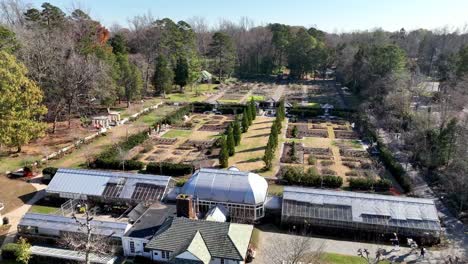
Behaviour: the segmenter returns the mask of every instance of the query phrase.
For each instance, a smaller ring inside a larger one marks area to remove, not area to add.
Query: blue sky
[[[100,21],[108,27],[115,23],[126,26],[128,18],[150,12],[156,18],[168,17],[174,20],[184,20],[194,16],[205,17],[210,24],[215,24],[221,19],[227,19],[237,21],[244,16],[249,17],[257,24],[275,22],[293,25],[314,26],[329,32],[337,32],[370,29],[378,27],[388,30],[399,30],[402,26],[406,29],[425,28],[432,29],[447,26],[451,28],[465,26],[468,22],[468,0],[324,0],[320,1],[314,0],[194,0],[85,0],[78,1],[66,0],[47,0],[51,3],[60,7],[64,10],[70,10],[72,6],[78,4],[90,12],[92,17]],[[37,7],[46,0],[24,0],[30,2]]]

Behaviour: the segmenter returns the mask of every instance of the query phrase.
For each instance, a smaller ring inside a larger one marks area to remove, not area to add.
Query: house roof
[[[174,252],[175,257],[189,248],[198,232],[212,257],[239,260],[244,260],[246,255],[247,249],[246,245],[250,240],[253,226],[249,225],[233,224],[225,222],[216,222],[200,220],[195,220],[184,218],[175,218],[171,221],[166,226],[160,229],[150,242],[147,244],[147,248]],[[234,225],[231,230],[231,225]]]
[[[220,205],[217,205],[213,207],[206,213],[205,218],[205,220],[209,221],[226,222],[228,213],[228,211],[224,206]]]
[[[259,204],[264,202],[266,198],[268,186],[267,182],[263,177],[253,173],[240,171],[236,168],[231,168],[227,170],[204,168],[199,169],[201,170],[196,171],[183,187],[182,189],[182,193],[191,195],[196,199],[207,200],[221,202],[247,204]]]
[[[109,198],[140,200],[161,200],[168,185],[172,178],[167,176],[127,173],[95,170],[65,169],[61,168],[57,172],[47,187],[46,192],[51,193],[68,194],[76,196],[86,195],[89,196],[103,196]]]
[[[169,204],[164,204],[156,203],[150,207],[138,218],[130,229],[126,232],[125,236],[128,237],[148,239],[151,239],[155,234],[162,226],[168,218],[176,216],[176,209],[175,205]]]
[[[85,220],[81,218],[73,219],[74,218],[58,215],[43,214],[33,213],[26,213],[20,221],[19,225],[24,226],[31,226],[40,228],[57,230],[62,231],[74,232],[79,233],[86,231],[78,225],[76,221],[83,223],[85,223]],[[92,220],[90,223],[93,228],[92,233],[99,235],[116,237],[121,238],[124,234],[131,226],[131,225],[125,222],[106,221],[96,220]]]
[[[334,191],[310,188],[294,187],[286,186],[283,192],[283,214],[286,215],[295,212],[290,210],[285,210],[285,202],[290,201],[296,201],[321,206],[326,206],[328,211],[330,207],[336,206],[337,210],[341,208],[349,208],[349,213],[343,214],[334,214],[329,212],[321,216],[319,210],[315,210],[311,217],[322,218],[330,218],[330,220],[344,220],[356,222],[364,222],[373,221],[375,218],[384,217],[389,219],[388,225],[399,225],[407,222],[411,222],[413,228],[433,229],[440,230],[440,225],[436,208],[433,200],[416,198],[394,196],[352,192],[344,191]]]

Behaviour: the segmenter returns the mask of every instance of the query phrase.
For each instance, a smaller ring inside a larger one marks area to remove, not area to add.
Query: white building
[[[146,249],[151,252],[151,258],[153,261],[173,263],[189,263],[212,264],[244,264],[246,258],[253,229],[253,225],[237,224],[233,223],[198,220],[178,217],[166,222],[146,246]]]

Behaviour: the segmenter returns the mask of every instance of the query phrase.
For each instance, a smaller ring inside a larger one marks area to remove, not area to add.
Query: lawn
[[[198,101],[199,102],[203,101],[207,98],[209,93],[215,93],[218,91],[214,88],[218,86],[215,84],[201,84],[196,87],[190,88],[192,87],[187,87],[183,93],[176,93],[170,94],[166,97],[170,100],[168,101],[181,102],[194,102]]]
[[[344,255],[333,253],[323,253],[321,257],[322,261],[323,261],[328,264],[365,264],[368,262],[358,256],[354,256]],[[386,264],[391,262],[385,261],[381,261],[378,263],[382,264]]]
[[[180,130],[172,129],[161,136],[164,138],[188,138],[192,132],[191,130]]]
[[[82,146],[78,149],[67,155],[57,160],[51,160],[47,166],[62,167],[78,168],[86,166],[86,160],[102,152],[102,150],[111,145],[122,140],[127,136],[146,130],[151,123],[149,122],[161,119],[168,113],[177,108],[173,106],[164,105],[145,115],[141,116],[133,122],[120,126],[112,128],[107,134],[106,136],[101,136],[90,143]]]
[[[257,116],[256,120],[254,120],[248,131],[246,133],[242,134],[241,143],[240,145],[236,147],[236,151],[235,155],[229,158],[229,165],[238,167],[242,171],[261,171],[264,166],[262,159],[268,140],[272,123],[274,119],[269,117]]]
[[[61,209],[60,208],[47,206],[37,205],[32,205],[29,211],[31,213],[49,214],[56,214],[57,210]]]
[[[320,104],[316,102],[308,102],[306,106],[314,108],[320,108]]]
[[[8,171],[13,171],[20,168],[24,167],[26,164],[30,164],[37,160],[41,159],[43,157],[40,155],[30,155],[22,153],[17,156],[19,157],[9,157],[1,158],[0,161],[0,173],[2,173]]]
[[[283,192],[284,186],[275,184],[269,184],[268,189],[268,193],[272,195],[282,196],[283,194]]]
[[[18,179],[10,179],[3,175],[0,175],[0,201],[5,204],[5,209],[1,212],[4,214],[9,212],[21,206],[34,196],[36,189],[30,184],[22,180]]]
[[[255,101],[264,101],[265,99],[265,97],[260,95],[251,95],[253,96],[249,96],[248,101],[251,101],[253,99]]]
[[[223,103],[229,103],[233,104],[238,103],[241,101],[237,99],[219,99],[216,101]]]

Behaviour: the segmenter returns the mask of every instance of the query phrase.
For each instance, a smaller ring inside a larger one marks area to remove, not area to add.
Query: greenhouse
[[[441,227],[434,202],[428,199],[413,198],[342,191],[335,191],[309,188],[291,187],[284,187],[281,221],[283,225],[331,228],[341,230],[345,229],[350,230],[387,234],[396,233],[403,236],[432,238],[437,240],[440,236]]]
[[[202,168],[194,173],[184,186],[181,193],[189,195],[193,197],[197,212],[205,213],[215,206],[220,205],[228,209],[230,217],[232,221],[247,222],[251,222],[264,217],[264,205],[267,195],[268,184],[262,176],[249,172],[243,172],[234,167],[232,167],[227,170]]]

